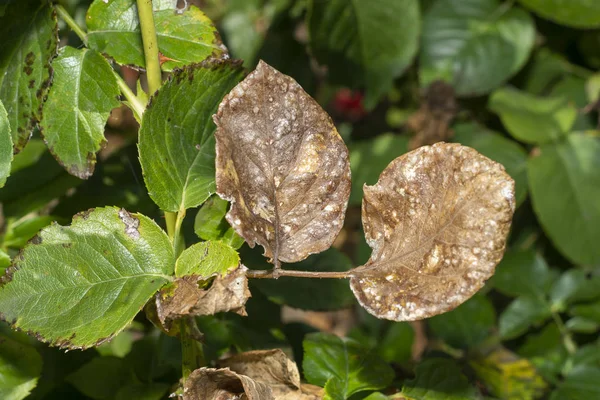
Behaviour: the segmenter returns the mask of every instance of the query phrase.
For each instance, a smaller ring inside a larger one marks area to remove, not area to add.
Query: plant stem
[[[558,327],[562,337],[564,345],[569,354],[574,354],[577,350],[577,346],[574,341],[570,333],[564,324],[560,316],[556,311],[552,311],[552,317]]]
[[[113,70],[113,72],[117,80],[118,85],[122,93],[129,103],[131,109],[136,115],[139,121],[141,121],[142,116],[145,109],[145,105],[140,102],[139,100],[127,84],[117,72]]]
[[[180,337],[182,348],[182,370],[183,380],[185,381],[191,373],[201,365],[205,364],[204,356],[202,347],[202,343],[198,340],[201,335],[198,329],[194,318],[192,317],[178,320],[180,332]]]
[[[158,90],[162,83],[162,79],[159,58],[159,53],[153,15],[152,0],[137,0],[138,14],[144,50],[146,72],[148,82],[149,94],[151,95]]]
[[[55,9],[60,16],[71,29],[79,37],[83,44],[87,47],[87,34],[74,20],[64,8],[61,4],[54,4]]]
[[[350,271],[344,271],[340,272],[334,271],[325,271],[321,272],[278,269],[277,271],[273,270],[249,270],[245,273],[248,278],[268,279],[276,279],[282,276],[308,278],[319,278],[342,279],[351,277]]]
[[[174,248],[177,256],[185,249],[185,245],[181,231],[181,227],[186,214],[185,208],[176,213],[176,218],[175,222],[173,238]]]

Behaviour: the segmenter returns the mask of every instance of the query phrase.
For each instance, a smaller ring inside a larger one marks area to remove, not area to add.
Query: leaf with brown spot
[[[190,315],[212,315],[217,313],[230,311],[245,316],[246,312],[244,306],[250,295],[246,275],[247,267],[241,266],[226,275],[217,274],[209,289],[201,289],[200,285],[205,282],[206,278],[198,275],[189,275],[178,279],[161,290],[156,296],[156,305],[158,318],[168,331],[172,321]]]
[[[370,260],[352,272],[351,287],[361,305],[377,317],[400,321],[427,318],[453,309],[476,293],[493,273],[504,252],[506,241],[515,207],[514,182],[501,165],[487,158],[470,148],[456,144],[441,143],[419,148],[396,159],[383,171],[376,185],[363,187],[365,193],[362,206],[363,224],[368,244],[373,250]]]
[[[255,382],[250,378],[236,373],[228,369],[199,368],[193,371],[185,382],[184,389],[184,400],[215,400],[236,399],[259,400],[274,400],[270,389],[267,385]]]
[[[223,360],[218,361],[219,367],[227,368],[239,374],[247,376],[259,383],[264,384],[271,388],[272,393],[275,400],[317,400],[323,398],[323,389],[317,386],[306,384],[301,384],[297,365],[292,361],[279,349],[273,349],[271,350],[261,350],[245,352]]]
[[[233,203],[226,218],[251,247],[258,243],[265,248],[265,256],[284,262],[296,262],[330,247],[341,228],[350,192],[350,171],[347,148],[326,112],[295,81],[261,61],[255,70],[223,99],[215,116],[217,145],[216,174],[217,194]]]

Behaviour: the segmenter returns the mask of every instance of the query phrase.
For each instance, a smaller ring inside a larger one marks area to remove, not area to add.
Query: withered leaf
[[[265,384],[259,383],[246,376],[237,374],[229,369],[200,368],[193,371],[185,382],[184,389],[184,400],[226,400],[235,399],[258,400],[274,400],[270,388]]]
[[[245,317],[246,313],[244,306],[250,295],[246,274],[247,267],[241,266],[224,276],[219,274],[214,279],[211,286],[207,289],[200,288],[199,284],[207,278],[196,275],[190,275],[179,278],[161,290],[156,296],[156,308],[159,321],[169,330],[172,321],[190,315],[212,315],[219,312],[235,312]]]
[[[322,398],[323,394],[323,389],[317,386],[300,383],[300,375],[296,364],[292,361],[279,349],[273,349],[271,350],[261,350],[245,352],[223,360],[218,361],[219,367],[227,368],[239,374],[247,376],[255,381],[266,385],[271,388],[272,393],[274,400],[317,400]]]
[[[425,146],[397,158],[383,171],[376,186],[365,186],[362,208],[363,224],[367,242],[373,250],[370,260],[352,272],[351,287],[359,302],[371,313],[377,317],[400,321],[422,319],[451,310],[476,293],[493,273],[504,252],[507,237],[515,207],[514,182],[501,165],[483,156],[471,148],[455,144],[439,143],[432,146]]]
[[[350,192],[350,169],[347,149],[326,112],[292,79],[261,61],[255,70],[250,74],[224,98],[214,119],[216,126],[216,176],[217,194],[233,203],[226,219],[252,248],[258,242],[265,250],[265,256],[285,262],[296,262],[330,247],[341,228]]]

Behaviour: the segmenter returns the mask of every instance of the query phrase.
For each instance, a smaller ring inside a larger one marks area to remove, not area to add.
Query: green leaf
[[[76,387],[80,392],[93,399],[114,399],[116,394],[123,385],[127,382],[133,380],[133,375],[128,366],[124,362],[122,358],[110,357],[96,357],[66,378],[66,381]]]
[[[481,126],[474,123],[462,123],[454,126],[455,135],[453,141],[473,148],[482,154],[491,159],[502,164],[508,173],[515,181],[515,196],[517,207],[525,200],[527,194],[527,155],[525,151],[519,144]]]
[[[597,102],[600,98],[600,73],[596,73],[589,78],[586,83],[585,90],[586,90],[587,100],[591,103]]]
[[[29,331],[37,335],[39,339],[61,347],[84,348],[99,344],[109,339],[126,327],[149,299],[160,287],[171,280],[170,276],[173,272],[174,261],[172,245],[165,233],[149,218],[112,207],[106,207],[85,212],[75,216],[70,227],[64,227],[54,224],[44,229],[29,244],[15,263],[15,268],[9,270],[7,282],[0,288],[0,307],[3,319],[12,323],[13,327]]]
[[[229,61],[215,62],[186,67],[174,73],[169,81],[165,83],[153,98],[143,117],[139,135],[139,145],[140,159],[147,188],[151,197],[162,210],[175,212],[200,205],[215,191],[215,140],[213,135],[215,127],[211,119],[220,101],[241,79],[241,69],[239,64]]]
[[[575,305],[568,310],[570,315],[582,317],[600,323],[600,300],[592,303],[586,304]]]
[[[563,25],[579,28],[591,28],[600,27],[600,4],[595,0],[571,0],[567,1],[561,0],[518,0],[524,5],[542,17]]]
[[[150,383],[135,383],[122,387],[117,393],[115,399],[118,400],[160,400],[164,398],[170,386],[167,383],[154,382]]]
[[[391,133],[387,133],[370,140],[354,141],[349,144],[352,185],[349,204],[354,205],[359,205],[362,203],[363,191],[363,184],[367,184],[372,185],[376,183],[382,170],[393,160],[399,156],[408,152],[408,137],[405,135],[395,135]]]
[[[568,330],[572,332],[588,334],[592,334],[598,330],[600,326],[598,322],[588,319],[581,317],[573,317],[566,321],[565,326]]]
[[[2,101],[0,101],[0,188],[3,187],[11,171],[11,163],[13,159],[13,146],[10,125],[7,113]]]
[[[503,83],[520,70],[527,60],[534,44],[535,27],[531,17],[522,9],[501,3],[497,0],[437,0],[425,14],[423,25],[422,48],[420,58],[420,78],[422,86],[427,86],[435,80],[445,80],[453,85],[458,96],[474,96],[486,94]]]
[[[216,241],[208,241],[195,244],[184,250],[177,260],[175,266],[175,272],[177,277],[181,277],[189,275],[198,275],[207,279],[214,275],[225,275],[232,270],[238,267],[240,261],[237,252],[229,246],[223,243]]]
[[[25,246],[27,242],[37,234],[40,230],[56,220],[56,218],[52,216],[38,216],[29,214],[18,220],[9,219],[6,228],[6,232],[4,236],[3,246],[14,248],[21,248]]]
[[[591,264],[600,262],[600,248],[597,244],[597,239],[600,235],[600,204],[597,200],[600,196],[600,140],[581,134],[572,134],[564,141],[555,145],[548,145],[540,147],[540,154],[528,160],[528,177],[534,210],[544,230],[560,252],[573,262],[581,264]]]
[[[528,330],[531,326],[539,323],[551,316],[551,312],[550,305],[540,298],[529,296],[522,296],[515,299],[500,315],[498,323],[500,336],[504,339],[511,339],[519,336]]]
[[[205,202],[196,215],[194,226],[194,231],[199,238],[205,240],[218,240],[223,242],[235,249],[239,249],[245,241],[240,237],[230,225],[225,218],[228,208],[229,202],[220,198],[216,195],[213,195]]]
[[[600,287],[600,276],[598,272],[589,274],[581,270],[571,269],[562,274],[559,279],[555,282],[550,291],[550,296],[552,307],[559,310],[564,310],[570,304],[575,302],[593,300],[600,297],[600,293],[597,288]]]
[[[551,272],[542,256],[532,250],[513,250],[507,252],[497,267],[494,275],[491,280],[495,288],[502,293],[512,297],[532,295],[538,296],[542,296],[547,293],[554,278],[554,274]]]
[[[42,359],[36,350],[32,347],[3,336],[0,339],[0,397],[4,400],[20,400],[26,398],[37,383],[42,370]]]
[[[388,400],[389,398],[389,397],[379,392],[375,392],[364,398],[364,400]]]
[[[58,38],[56,17],[48,2],[36,0],[21,0],[8,7],[0,22],[0,99],[6,108],[11,129],[13,144],[17,152],[24,147],[41,116],[41,107],[48,90],[52,74],[50,61],[56,54]]]
[[[2,250],[0,250],[0,277],[4,275],[6,269],[10,266],[11,262],[11,258],[10,257],[7,253]]]
[[[573,126],[577,117],[577,109],[566,97],[539,97],[508,87],[496,90],[492,93],[488,106],[492,111],[498,114],[508,132],[516,139],[524,142],[537,144],[555,141],[562,138],[568,134]]]
[[[226,49],[222,46],[216,30],[212,22],[196,7],[192,5],[184,12],[179,12],[170,7],[170,2],[154,7],[154,17],[159,51],[165,57],[169,59],[160,66],[165,71],[171,71],[175,68],[188,64],[202,61],[211,56],[219,57],[226,53]],[[86,17],[86,22],[88,29],[88,41],[89,47],[110,56],[119,64],[135,66],[145,68],[142,40],[135,0],[95,0],[89,8]]]
[[[307,381],[312,384],[323,386],[331,380],[338,380],[334,383],[328,383],[340,389],[342,398],[344,399],[355,393],[366,390],[375,390],[387,387],[391,382],[394,376],[393,370],[382,360],[375,355],[366,351],[356,342],[350,339],[337,337],[333,335],[321,333],[313,333],[306,336],[303,344],[304,352],[303,370]]]
[[[538,333],[528,334],[525,339],[525,343],[519,348],[518,353],[521,356],[529,359],[543,377],[550,382],[555,382],[562,369],[568,353],[564,346],[561,333],[555,322],[553,321],[547,325]]]
[[[117,335],[109,342],[104,343],[96,348],[96,350],[100,355],[105,356],[125,357],[131,350],[134,339],[134,334],[129,330],[124,330]]]
[[[23,169],[31,166],[35,164],[42,156],[47,149],[46,144],[42,140],[38,139],[31,139],[27,144],[14,158],[11,167],[11,173],[15,173]]]
[[[557,389],[552,394],[549,400],[562,400],[566,399],[573,400],[584,400],[600,398],[600,385],[597,384],[600,382],[600,367],[585,366],[581,366],[575,368],[569,373],[564,381],[559,384]]]
[[[265,279],[258,279],[252,282],[253,286],[257,288],[262,292],[272,301],[292,307],[307,310],[333,310],[347,307],[355,303],[353,295],[346,280],[340,279],[316,279],[281,277],[277,280]],[[346,255],[335,249],[331,248],[322,253],[315,254],[298,263],[283,265],[283,269],[290,269],[306,271],[346,271],[352,269],[352,263]],[[244,246],[242,255],[243,263],[251,268],[264,269],[268,267],[263,257],[259,255],[259,251],[251,251]]]
[[[92,175],[96,161],[96,154],[106,143],[104,136],[104,128],[112,109],[120,105],[118,98],[120,91],[111,67],[102,55],[93,50],[77,49],[67,46],[60,49],[58,57],[53,62],[54,74],[53,83],[44,106],[44,112],[40,126],[44,139],[53,155],[72,174],[84,180]]]
[[[387,362],[391,362],[400,364],[409,362],[411,360],[413,343],[415,338],[415,333],[411,325],[406,322],[395,322],[390,324],[389,328],[378,343],[378,354]]]
[[[418,0],[372,0],[368,2],[357,0],[310,0],[307,21],[309,33],[309,45],[313,54],[321,64],[327,65],[331,82],[354,86],[363,84],[366,88],[365,108],[372,109],[386,92],[391,88],[393,80],[402,74],[411,63],[417,52],[421,18]]]
[[[483,295],[476,295],[450,312],[432,317],[428,321],[429,326],[433,334],[437,337],[442,339],[450,345],[457,348],[466,348],[473,347],[479,344],[489,337],[495,325],[496,317],[494,308],[491,302]]]
[[[597,339],[596,341],[590,344],[585,345],[577,349],[576,353],[572,355],[571,360],[572,364],[574,368],[578,368],[582,366],[591,366],[600,367],[600,343]]]
[[[478,398],[478,393],[476,389],[470,385],[467,379],[461,372],[460,366],[453,360],[442,358],[431,358],[423,361],[416,366],[415,371],[416,378],[409,381],[405,381],[402,388],[402,395],[413,400],[468,400]]]
[[[574,131],[581,131],[592,130],[596,128],[596,122],[590,113],[583,112],[582,110],[588,105],[588,101],[586,91],[586,80],[579,76],[567,75],[554,84],[551,91],[548,95],[555,97],[562,97],[569,100],[570,105],[575,106],[577,110],[577,116],[571,130]]]

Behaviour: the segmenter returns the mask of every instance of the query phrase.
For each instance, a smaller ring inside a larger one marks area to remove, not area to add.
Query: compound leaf
[[[506,240],[515,206],[514,182],[501,165],[483,156],[470,148],[456,144],[439,143],[432,146],[425,146],[397,158],[382,173],[376,186],[364,186],[365,194],[362,207],[363,225],[367,241],[373,251],[368,263],[351,271],[351,287],[360,303],[374,316],[394,320],[414,320],[430,317],[453,309],[476,293],[493,273],[504,252]]]

